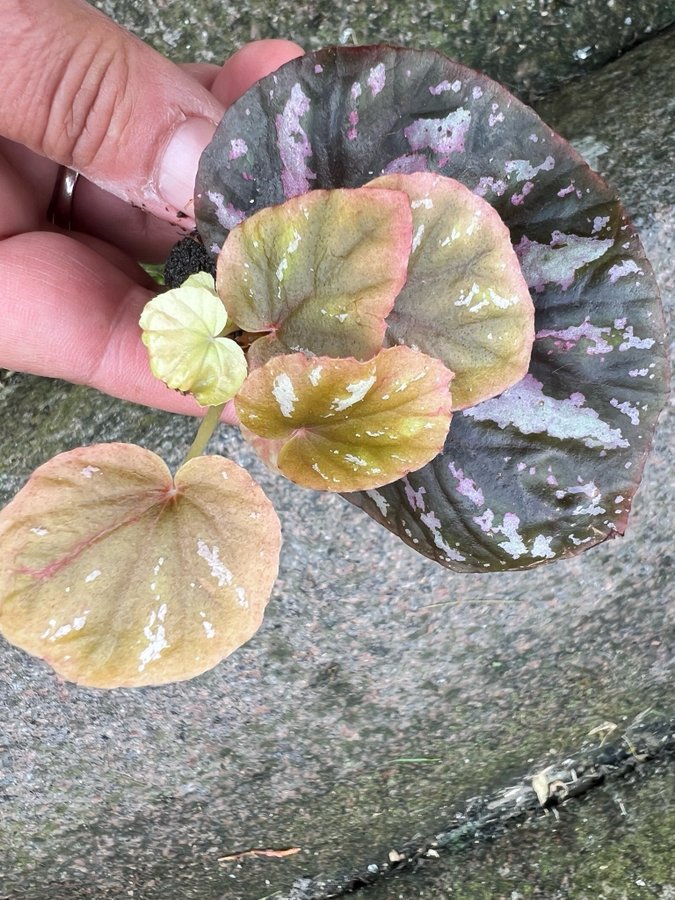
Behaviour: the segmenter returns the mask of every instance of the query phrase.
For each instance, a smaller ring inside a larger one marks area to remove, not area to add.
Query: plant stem
[[[213,406],[209,407],[207,412],[201,423],[191,446],[183,462],[183,465],[193,458],[201,455],[217,427],[220,416],[224,408],[224,403],[217,406]]]

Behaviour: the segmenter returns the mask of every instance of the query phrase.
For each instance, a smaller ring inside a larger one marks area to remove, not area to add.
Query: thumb
[[[3,24],[0,33],[0,82],[4,89],[0,104],[0,134],[79,172],[105,190],[166,220],[191,217],[195,176],[199,158],[224,110],[211,94],[173,64],[81,0],[7,0],[3,5]]]

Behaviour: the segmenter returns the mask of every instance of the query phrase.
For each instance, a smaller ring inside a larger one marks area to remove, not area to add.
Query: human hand
[[[193,399],[169,390],[152,376],[137,323],[142,307],[158,291],[136,261],[162,261],[183,232],[194,227],[192,197],[198,160],[225,108],[260,78],[303,51],[287,41],[260,41],[245,46],[220,67],[204,64],[176,66],[81,0],[11,0],[4,5],[0,45],[0,194],[0,367],[86,384],[114,396],[175,412],[203,414]],[[46,216],[61,164],[81,172],[73,199],[71,232],[53,226]]]

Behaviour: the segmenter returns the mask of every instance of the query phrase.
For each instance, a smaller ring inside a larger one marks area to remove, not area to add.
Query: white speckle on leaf
[[[220,559],[220,552],[219,547],[214,545],[211,549],[202,538],[197,540],[197,554],[206,561],[209,566],[211,574],[218,582],[218,586],[222,587],[231,583],[233,578],[232,574]]]
[[[629,259],[614,265],[609,269],[610,283],[613,284],[619,279],[627,276],[631,274],[644,274],[644,273],[633,259]]]
[[[146,666],[151,662],[160,658],[161,652],[169,646],[166,637],[164,625],[162,623],[167,608],[164,605],[164,615],[161,616],[153,611],[150,614],[148,623],[144,628],[144,635],[148,642],[147,646],[143,649],[139,655],[139,662],[138,671],[143,672]],[[156,624],[158,618],[160,619],[160,623]]]
[[[441,522],[432,510],[427,513],[423,513],[420,517],[420,521],[430,530],[435,546],[443,551],[449,559],[460,562],[467,558],[455,549],[450,547],[444,539],[441,532]]]
[[[576,346],[580,339],[585,338],[592,344],[586,348],[587,355],[604,355],[612,352],[613,348],[603,336],[611,334],[611,328],[594,326],[587,316],[581,325],[573,326],[560,330],[541,330],[535,336],[535,341],[553,337],[563,350],[568,350]]]
[[[306,133],[300,123],[302,116],[310,110],[310,100],[304,93],[300,84],[296,82],[291,89],[291,95],[286,104],[282,113],[276,116],[275,121],[278,148],[282,164],[281,178],[284,194],[287,199],[307,192],[310,188],[310,182],[317,177],[307,166],[306,159],[312,156],[312,149]]]
[[[202,623],[207,638],[212,639],[215,635],[215,629],[211,623],[205,620]]]
[[[534,179],[540,171],[549,171],[553,169],[555,165],[555,161],[553,156],[548,155],[542,163],[533,166],[528,160],[523,159],[509,160],[504,163],[504,170],[507,175],[514,174],[516,181],[528,181]]]
[[[522,271],[528,287],[541,292],[546,284],[557,283],[563,290],[567,290],[573,282],[577,271],[605,254],[614,243],[611,239],[603,240],[593,237],[585,237],[554,231],[548,245],[529,240],[526,236],[522,237],[515,249],[520,261]]]
[[[465,476],[464,471],[452,462],[448,462],[448,469],[457,482],[456,490],[460,494],[468,498],[475,506],[479,507],[483,506],[485,502],[482,490],[477,486],[473,480]]]
[[[346,389],[348,396],[343,398],[338,398],[334,399],[331,405],[331,409],[337,412],[341,412],[364,399],[368,392],[376,382],[376,376],[374,375],[367,378],[347,385]]]
[[[90,583],[95,580],[102,574],[100,570],[96,569],[87,575],[84,579],[85,583]]]
[[[89,465],[81,469],[80,473],[86,478],[91,478],[95,474],[101,473],[101,469],[95,466]]]
[[[528,373],[522,381],[510,388],[498,397],[483,402],[472,408],[465,410],[463,414],[478,421],[492,421],[501,428],[512,427],[525,434],[544,433],[555,439],[580,441],[589,448],[602,448],[609,450],[630,446],[619,429],[612,428],[600,418],[595,410],[584,406],[585,396],[577,392],[564,400],[550,397],[543,393],[543,384]]]
[[[319,365],[310,370],[308,377],[311,383],[315,388],[320,380],[323,367]]]
[[[241,608],[246,609],[250,606],[246,594],[245,589],[239,585],[235,589],[235,594],[237,599],[237,603]]]
[[[373,501],[382,515],[387,517],[388,511],[388,504],[385,498],[376,490],[370,490],[365,492],[368,497]]]
[[[328,481],[329,479],[321,470],[319,466],[315,461],[311,466],[312,470],[314,470],[324,481]]]
[[[452,86],[449,81],[445,80],[441,82],[434,86],[429,86],[429,91],[432,95],[437,96],[452,89]]]
[[[235,208],[231,203],[225,204],[224,198],[221,193],[213,191],[207,191],[206,195],[214,207],[215,213],[219,223],[225,230],[231,230],[243,221],[246,217],[244,212]]]
[[[545,536],[540,534],[535,539],[532,545],[531,551],[531,555],[536,558],[546,558],[550,559],[555,557],[555,553],[551,548],[550,544],[552,540],[552,536]]]
[[[610,404],[628,417],[633,425],[638,425],[640,422],[640,412],[638,408],[631,405],[628,401],[620,402],[615,398],[611,398]]]
[[[284,256],[280,261],[277,267],[276,272],[276,277],[278,282],[283,282],[284,273],[288,267],[288,259]]]
[[[384,88],[386,80],[386,71],[383,63],[380,63],[371,69],[367,78],[367,83],[371,90],[371,95],[374,97],[378,95]]]
[[[49,534],[48,530],[42,527],[31,527],[30,532],[38,536],[45,536]]]
[[[479,196],[484,197],[488,191],[490,191],[497,196],[503,196],[507,186],[506,181],[499,179],[495,180],[492,176],[484,176],[481,177],[477,186],[473,189],[473,193]]]
[[[425,228],[424,224],[420,224],[417,229],[413,237],[412,244],[412,252],[416,251],[419,247],[421,243],[424,233]]]
[[[69,634],[72,630],[72,625],[66,624],[59,628],[50,639],[52,641],[65,636]]]
[[[298,398],[295,393],[293,384],[289,376],[285,373],[281,373],[274,379],[272,391],[273,395],[279,406],[281,412],[284,417],[290,418],[294,411],[296,402],[298,402]]]
[[[248,146],[243,139],[237,138],[230,141],[231,150],[228,157],[230,161],[236,160],[248,152]]]
[[[620,352],[624,352],[630,349],[649,349],[654,345],[655,340],[650,338],[642,339],[635,336],[633,326],[626,326],[623,336],[624,340],[618,348]],[[615,326],[619,328],[623,328],[625,324],[625,320],[616,320]],[[619,326],[618,322],[622,322]]]
[[[300,244],[301,240],[301,234],[295,229],[294,229],[292,238],[288,246],[288,253],[292,254],[296,252]]]
[[[461,106],[443,118],[435,119],[418,119],[404,129],[404,134],[412,150],[430,149],[441,157],[439,161],[442,165],[452,153],[463,153],[465,148],[465,139],[471,120],[471,114]]]
[[[366,460],[360,457],[348,453],[344,455],[345,461],[351,463],[355,466],[361,467],[365,467],[368,465]]]

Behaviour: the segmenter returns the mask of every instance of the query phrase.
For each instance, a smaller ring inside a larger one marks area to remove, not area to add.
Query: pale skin
[[[178,413],[204,414],[193,400],[168,389],[151,375],[137,322],[143,306],[157,291],[136,261],[163,261],[172,245],[194,226],[192,196],[198,158],[226,108],[256,81],[303,51],[288,40],[261,41],[246,45],[221,66],[202,64],[176,66],[110,21],[82,0],[9,0],[4,4],[0,43],[0,198],[0,367],[86,384],[113,396]],[[46,213],[61,164],[81,172],[74,194],[72,232],[50,225]]]

